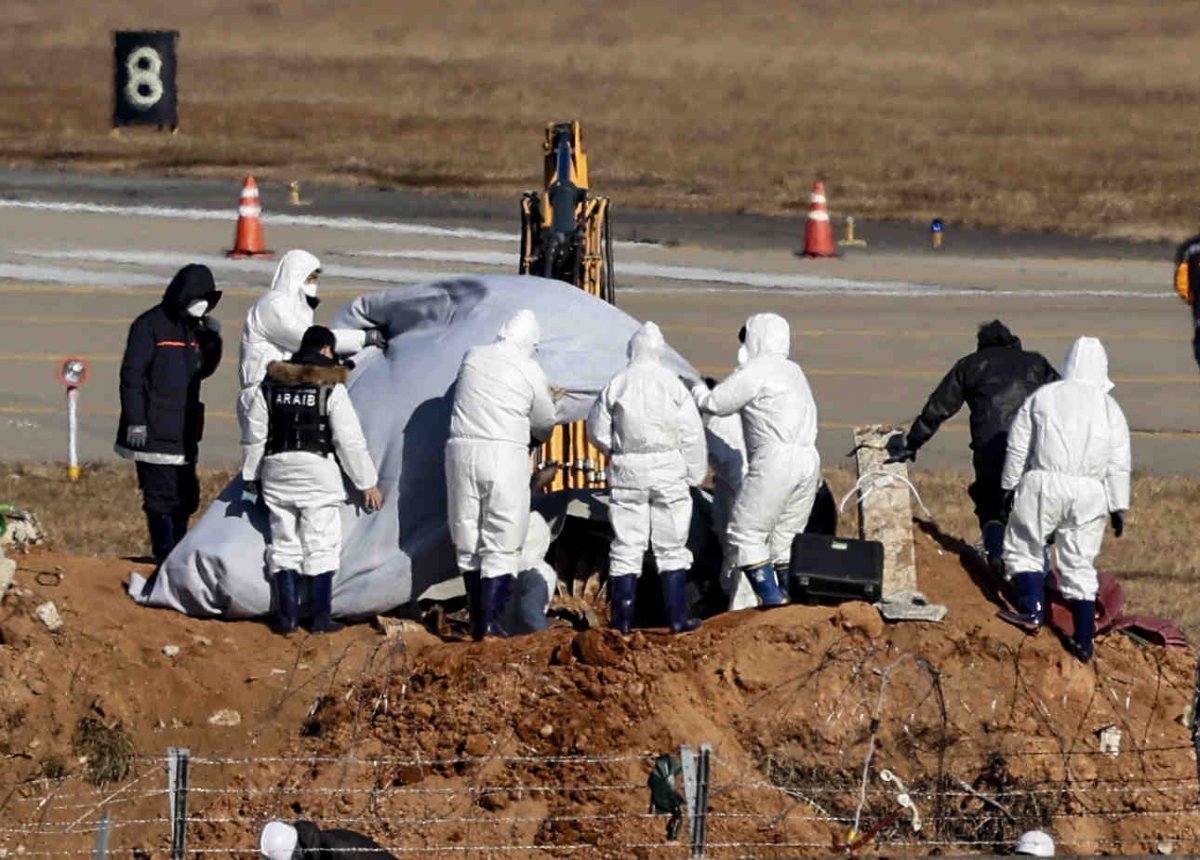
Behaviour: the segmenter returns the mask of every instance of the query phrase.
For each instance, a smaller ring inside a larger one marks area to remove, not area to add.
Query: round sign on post
[[[77,445],[78,425],[77,413],[78,389],[88,380],[89,366],[83,358],[69,357],[60,366],[58,376],[60,381],[66,386],[67,394],[68,426],[68,479],[73,482],[79,479],[81,471],[78,461]]]
[[[176,55],[177,31],[115,31],[113,35],[114,43],[114,95],[113,128],[134,124],[150,124],[177,130],[178,124],[176,77],[177,62]]]

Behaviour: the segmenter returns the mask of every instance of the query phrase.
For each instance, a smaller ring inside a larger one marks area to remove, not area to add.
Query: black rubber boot
[[[623,634],[628,634],[632,626],[636,602],[636,594],[638,583],[638,577],[634,575],[609,576],[608,584],[611,602],[611,626]]]
[[[177,514],[172,517],[172,529],[173,531],[172,538],[174,545],[178,545],[184,538],[188,532],[190,516],[186,514]]]
[[[344,629],[344,625],[332,619],[332,588],[334,572],[329,571],[312,578],[311,585],[312,611],[312,619],[309,629],[314,634],[332,633]]]
[[[146,516],[149,535],[151,543],[151,553],[155,563],[160,564],[168,557],[176,543],[173,517],[169,514],[151,513],[147,512]]]
[[[1082,663],[1089,663],[1094,655],[1095,617],[1095,601],[1074,600],[1070,603],[1075,628],[1073,636],[1067,642],[1068,650]]]
[[[289,635],[297,630],[298,624],[298,586],[299,574],[293,570],[279,570],[275,575],[276,608],[274,626],[275,631],[284,635]]]
[[[483,621],[481,603],[481,582],[479,570],[469,570],[462,573],[467,600],[470,637],[477,642],[483,638]]]
[[[1039,632],[1044,622],[1044,576],[1039,572],[1035,573],[1025,572],[1015,574],[1010,581],[1010,598],[1014,608],[1010,610],[1001,610],[997,615],[1003,620],[1018,627],[1031,635]]]
[[[483,638],[494,637],[506,638],[508,634],[504,629],[501,622],[501,616],[511,594],[515,577],[511,575],[504,575],[499,577],[481,578],[481,603],[483,623]]]
[[[690,617],[686,592],[686,569],[660,572],[665,607],[671,632],[676,634],[689,632],[698,628],[702,622],[698,619]]]

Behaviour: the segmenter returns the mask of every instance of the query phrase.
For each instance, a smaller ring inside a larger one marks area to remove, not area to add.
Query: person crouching
[[[260,494],[269,511],[271,536],[267,562],[275,584],[275,629],[287,635],[298,627],[298,594],[301,575],[310,579],[312,617],[309,629],[314,633],[335,632],[343,627],[332,620],[332,581],[339,563],[341,544],[341,508],[346,499],[342,472],[363,495],[363,506],[371,513],[381,508],[383,497],[377,486],[377,473],[345,384],[349,370],[334,359],[335,335],[327,327],[313,326],[306,330],[299,351],[287,362],[272,362],[249,408],[243,448],[242,478],[249,492]]]

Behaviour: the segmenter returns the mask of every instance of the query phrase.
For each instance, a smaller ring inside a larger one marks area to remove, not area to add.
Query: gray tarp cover
[[[447,437],[453,385],[462,358],[468,347],[493,341],[502,322],[520,307],[536,310],[543,336],[537,356],[550,381],[570,392],[559,404],[559,421],[584,419],[597,393],[626,363],[626,344],[639,323],[621,311],[566,284],[534,277],[480,276],[457,278],[414,287],[403,287],[360,297],[336,314],[332,326],[364,328],[382,325],[391,335],[386,356],[373,349],[361,357],[348,385],[379,473],[386,504],[381,511],[370,516],[347,504],[342,510],[343,540],[340,569],[335,580],[334,610],[343,617],[384,612],[421,595],[431,586],[457,575],[447,529],[443,449]],[[242,618],[267,614],[272,603],[264,562],[267,528],[266,509],[242,503],[240,478],[233,480],[148,584],[135,576],[129,587],[133,599],[150,606],[169,607],[191,615]],[[667,359],[685,378],[696,379],[696,372],[673,352]]]

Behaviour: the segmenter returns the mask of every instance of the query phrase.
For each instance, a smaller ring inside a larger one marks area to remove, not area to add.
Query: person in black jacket
[[[186,533],[189,519],[200,505],[196,463],[203,427],[204,407],[200,400],[200,381],[214,373],[221,360],[222,343],[218,321],[208,316],[221,298],[208,267],[191,263],[177,272],[158,305],[141,314],[131,324],[120,372],[121,412],[114,451],[120,456],[135,461],[155,563],[161,563]]]
[[[346,829],[322,829],[310,821],[300,820],[290,824],[280,821],[270,821],[262,832],[259,844],[260,853],[264,860],[347,860],[397,860],[368,836]]]
[[[1007,512],[1001,477],[1007,451],[1008,429],[1015,415],[1028,396],[1042,385],[1059,379],[1059,374],[1041,354],[1024,350],[1019,339],[998,319],[979,326],[976,351],[958,361],[930,396],[922,412],[914,421],[907,435],[907,459],[915,460],[917,451],[934,435],[942,423],[958,412],[965,402],[970,410],[970,429],[975,479],[968,491],[974,504],[988,561],[998,565],[1002,550]]]
[[[1180,297],[1191,306],[1194,324],[1193,349],[1196,362],[1200,367],[1200,304],[1196,300],[1196,295],[1200,288],[1200,234],[1190,238],[1178,246],[1175,253],[1175,288]]]

